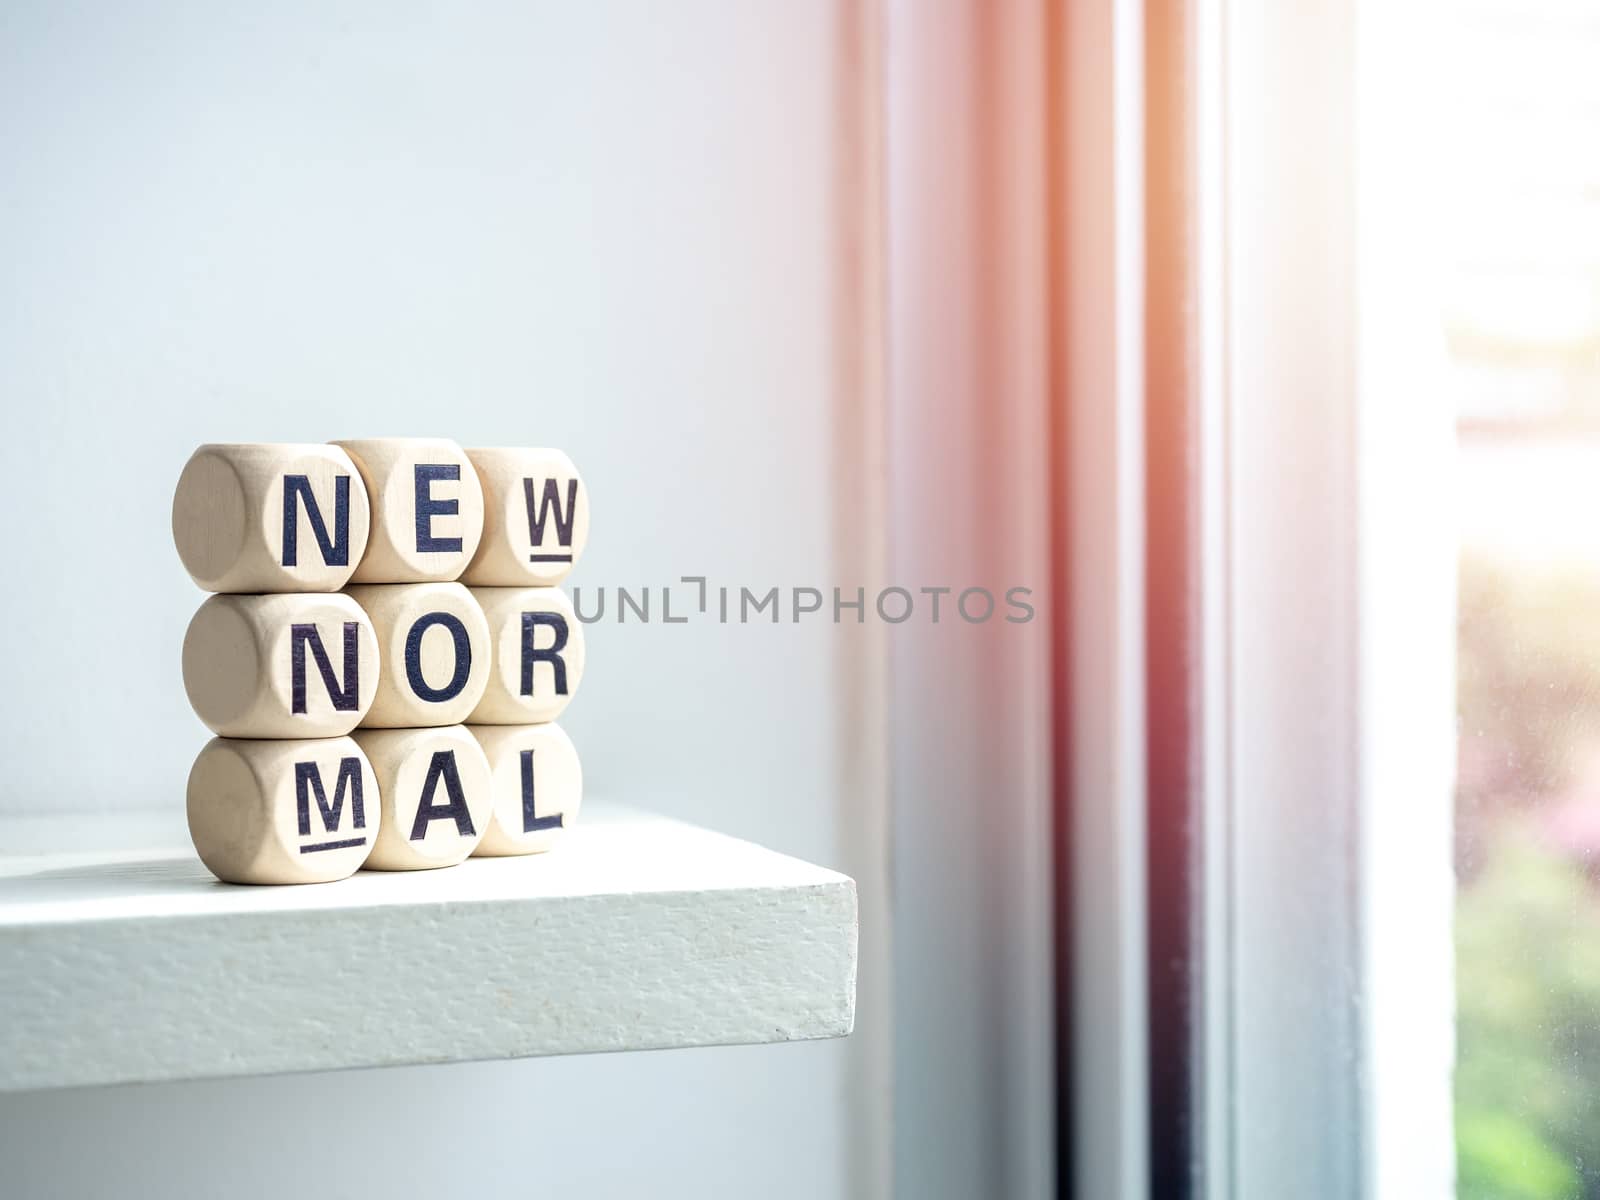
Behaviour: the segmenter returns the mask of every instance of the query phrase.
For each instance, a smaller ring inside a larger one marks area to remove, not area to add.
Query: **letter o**
[[[405,666],[409,684],[418,697],[430,703],[437,703],[449,700],[459,694],[467,684],[472,664],[472,654],[468,632],[460,619],[450,613],[434,611],[423,615],[414,622],[407,636],[405,647]],[[454,644],[455,668],[452,678],[442,689],[432,688],[423,676],[421,662],[421,646],[424,633],[434,625],[443,625],[449,630]]]
[[[907,588],[897,587],[884,588],[878,595],[876,601],[876,607],[879,617],[887,623],[896,624],[906,621],[912,614],[914,607],[914,600]],[[899,617],[891,617],[885,610],[884,599],[892,593],[897,593],[905,599],[905,611]]]
[[[986,588],[978,587],[972,587],[962,591],[958,598],[958,609],[962,618],[969,623],[984,623],[992,616],[995,604],[994,597]],[[974,593],[982,594],[987,606],[980,617],[972,617],[967,611],[967,598]]]

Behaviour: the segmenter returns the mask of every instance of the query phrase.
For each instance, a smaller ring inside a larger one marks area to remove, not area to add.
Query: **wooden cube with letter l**
[[[491,775],[492,803],[484,836],[473,853],[479,856],[505,856],[537,853],[549,850],[577,821],[582,800],[582,769],[575,745],[556,723],[524,725],[481,725],[468,727],[485,754]]]

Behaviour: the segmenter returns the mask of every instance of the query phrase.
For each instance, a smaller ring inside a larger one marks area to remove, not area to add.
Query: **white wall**
[[[187,709],[179,675],[179,639],[199,599],[170,548],[167,506],[182,461],[204,440],[311,440],[391,433],[442,433],[467,443],[556,444],[570,451],[589,479],[596,517],[577,585],[659,585],[692,573],[737,585],[832,584],[834,523],[827,499],[834,229],[830,102],[836,34],[831,6],[714,2],[655,4],[156,3],[8,6],[0,15],[0,466],[12,496],[32,498],[7,524],[6,679],[0,706],[10,770],[0,785],[0,811],[180,809],[184,777],[207,734]],[[843,1046],[818,1044],[37,1095],[0,1099],[0,1155],[23,1195],[397,1194],[830,1195],[841,1188]],[[837,752],[827,626],[606,625],[589,627],[589,673],[565,723],[581,749],[591,791],[684,816],[825,863],[834,863]]]
[[[889,722],[893,794],[894,1168],[897,1193],[918,1200],[1038,1200],[1055,1194],[1050,724],[1051,597],[1048,491],[1050,442],[1045,155],[1045,17],[1043,5],[895,1],[888,6],[886,181],[888,240],[888,496],[891,578],[906,588],[953,586],[941,623],[918,619],[892,628]],[[1027,587],[1039,609],[1033,622],[968,624],[951,607],[962,590],[978,585],[1003,598],[1011,587]]]

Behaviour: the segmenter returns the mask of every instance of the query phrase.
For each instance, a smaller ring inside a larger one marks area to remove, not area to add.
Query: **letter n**
[[[359,706],[359,622],[343,622],[343,660],[344,676],[342,688],[335,676],[330,658],[323,644],[320,632],[314,623],[299,623],[291,625],[291,712],[297,714],[307,713],[307,692],[306,650],[308,646],[335,711],[356,711]]]
[[[298,550],[297,530],[299,507],[296,497],[303,499],[307,517],[324,562],[330,566],[349,566],[349,514],[350,478],[346,474],[334,478],[334,530],[331,538],[307,475],[285,475],[283,491],[282,566],[298,566]]]

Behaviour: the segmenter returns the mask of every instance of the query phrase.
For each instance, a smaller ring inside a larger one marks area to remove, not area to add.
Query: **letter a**
[[[464,797],[453,750],[444,750],[433,754],[421,791],[421,799],[410,835],[412,841],[421,840],[427,833],[429,824],[434,820],[453,818],[459,835],[469,837],[476,835]],[[434,802],[438,786],[442,779],[449,803],[439,804]]]

